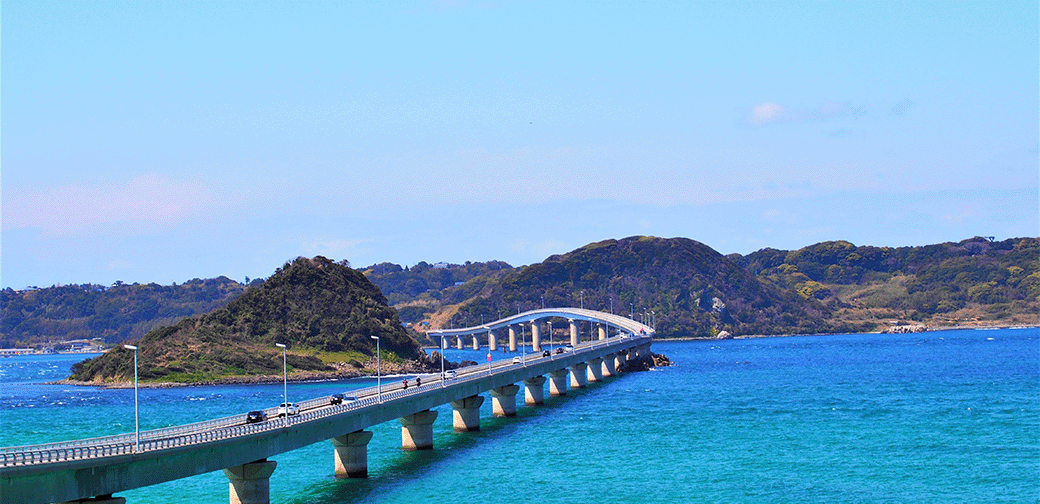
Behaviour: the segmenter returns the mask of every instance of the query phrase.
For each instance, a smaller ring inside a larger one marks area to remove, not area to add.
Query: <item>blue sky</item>
[[[2,12],[2,229],[0,283],[5,288],[75,283],[180,282],[197,277],[264,278],[289,259],[319,254],[360,267],[386,261],[402,264],[503,260],[521,266],[598,240],[638,235],[694,238],[724,253],[747,253],[766,247],[792,249],[840,238],[861,245],[902,246],[957,241],[979,235],[1004,238],[1038,235],[1039,47],[1037,2],[381,2],[27,2],[4,0]]]

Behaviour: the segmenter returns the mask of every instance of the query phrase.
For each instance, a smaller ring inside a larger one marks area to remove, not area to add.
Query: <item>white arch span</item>
[[[546,308],[528,311],[492,322],[476,326],[461,328],[433,330],[427,331],[427,335],[437,337],[446,336],[465,336],[483,334],[494,330],[506,328],[512,325],[525,323],[547,318],[559,317],[574,321],[585,321],[601,323],[624,331],[631,334],[644,334],[651,335],[655,332],[652,327],[623,316],[599,311],[579,308]]]

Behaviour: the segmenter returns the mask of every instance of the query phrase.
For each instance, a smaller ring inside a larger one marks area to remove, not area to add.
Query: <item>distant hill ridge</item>
[[[634,237],[595,243],[523,268],[496,261],[459,264],[423,263],[407,268],[387,262],[360,269],[398,311],[400,319],[423,328],[474,323],[503,314],[542,305],[579,305],[583,289],[587,306],[608,310],[613,299],[615,313],[653,310],[662,333],[690,336],[725,330],[739,334],[880,330],[894,321],[934,325],[1036,325],[1040,293],[1040,238],[1016,238],[999,241],[981,236],[954,243],[909,247],[857,246],[845,241],[824,242],[793,251],[763,249],[747,255],[722,255],[693,240]],[[223,277],[171,285],[62,286],[22,291],[0,290],[0,347],[49,346],[53,341],[97,337],[110,344],[142,337],[147,331],[226,306],[233,299],[265,283],[253,280],[248,287]]]

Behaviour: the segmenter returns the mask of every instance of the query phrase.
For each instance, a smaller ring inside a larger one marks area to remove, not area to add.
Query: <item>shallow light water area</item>
[[[462,500],[499,503],[536,498],[554,502],[600,501],[643,503],[706,502],[998,502],[1037,503],[1040,496],[1040,338],[1036,329],[1008,329],[993,331],[960,330],[901,335],[846,335],[655,343],[652,350],[669,356],[674,366],[619,376],[532,408],[521,407],[517,418],[490,419],[490,400],[484,402],[480,433],[452,433],[450,405],[438,408],[433,452],[402,452],[399,423],[393,421],[371,427],[368,480],[337,480],[332,477],[332,443],[319,443],[272,458],[279,463],[271,480],[272,502],[309,503],[329,502],[402,503]],[[0,444],[11,446],[133,431],[133,391],[39,384],[64,377],[80,356],[33,356],[0,359]],[[266,385],[141,389],[141,426],[146,429],[242,413],[281,402],[282,386]],[[227,479],[219,472],[120,493],[130,501],[227,503]],[[289,385],[290,400],[309,398],[373,384],[371,379]],[[447,358],[485,362],[486,350],[447,350]]]

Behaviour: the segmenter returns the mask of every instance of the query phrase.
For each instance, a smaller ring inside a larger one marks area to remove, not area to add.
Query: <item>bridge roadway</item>
[[[515,416],[518,382],[524,382],[526,405],[542,404],[547,374],[551,395],[565,395],[569,384],[573,389],[614,374],[623,361],[649,352],[653,329],[638,322],[597,311],[574,309],[533,310],[488,325],[450,330],[451,335],[473,334],[520,323],[537,324],[546,317],[579,317],[615,328],[616,334],[608,337],[609,329],[563,353],[531,353],[518,363],[512,358],[458,369],[456,378],[426,375],[422,386],[403,389],[399,382],[355,391],[359,400],[333,406],[327,397],[301,401],[301,414],[254,423],[244,423],[244,414],[198,423],[141,432],[138,446],[134,433],[40,445],[0,448],[0,504],[24,504],[66,502],[124,503],[114,493],[223,469],[229,480],[230,503],[269,503],[269,479],[277,463],[266,458],[325,440],[333,440],[336,477],[365,477],[367,473],[367,444],[373,433],[363,429],[397,418],[402,423],[402,449],[432,449],[432,424],[438,412],[429,409],[450,402],[453,407],[453,426],[456,431],[478,430],[482,392],[491,392],[494,416]],[[273,417],[277,408],[266,410]]]

